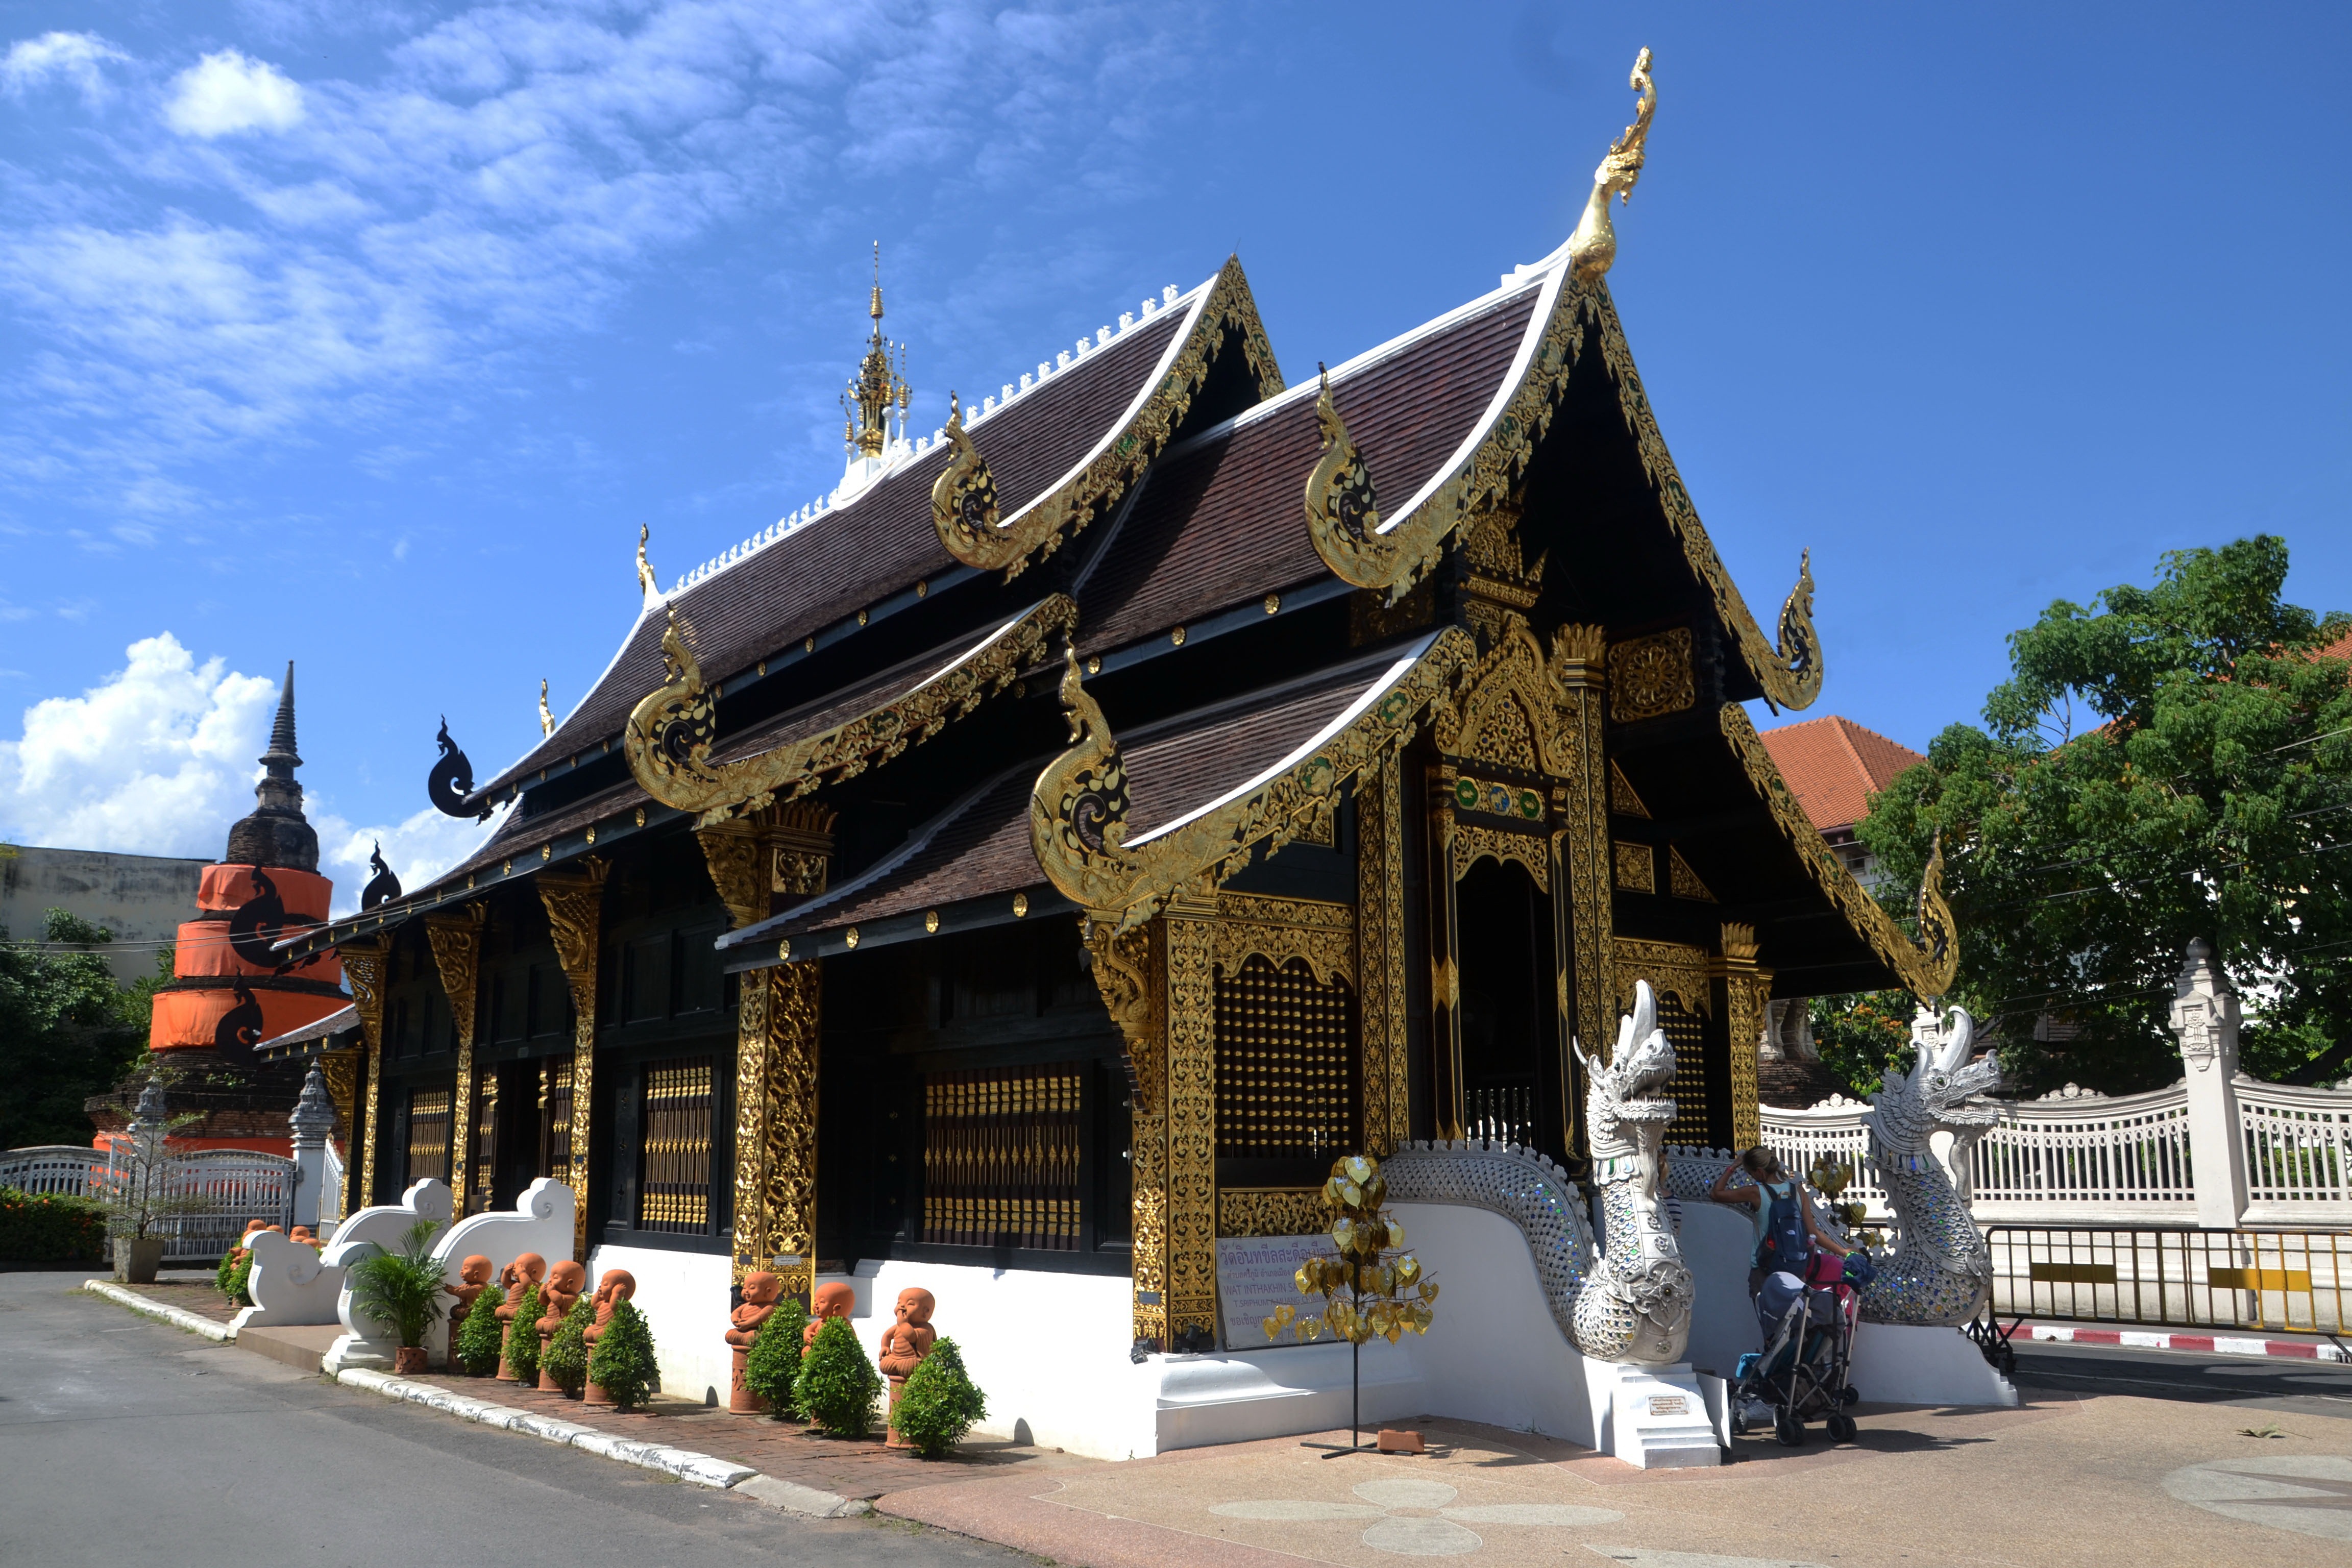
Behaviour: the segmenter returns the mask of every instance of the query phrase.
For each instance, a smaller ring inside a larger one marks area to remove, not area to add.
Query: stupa
[[[289,662],[256,793],[257,807],[229,828],[226,855],[201,875],[196,918],[179,925],[172,979],[157,990],[152,1005],[149,1049],[168,1055],[182,1075],[172,1097],[173,1110],[202,1111],[205,1120],[184,1138],[194,1147],[246,1147],[283,1153],[290,1147],[286,1118],[300,1091],[300,1070],[255,1060],[254,1046],[317,1021],[351,1005],[334,953],[291,960],[272,951],[278,940],[328,918],[333,882],[318,872],[319,838],[303,814],[297,751],[293,665]],[[110,1101],[90,1106],[102,1137],[112,1131]]]

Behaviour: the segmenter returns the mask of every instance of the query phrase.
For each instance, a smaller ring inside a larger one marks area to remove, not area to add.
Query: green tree
[[[586,1330],[593,1324],[594,1306],[591,1298],[583,1294],[568,1312],[540,1357],[539,1366],[541,1375],[567,1393],[578,1394],[587,1380],[590,1357],[585,1337]]]
[[[794,1384],[800,1370],[807,1311],[797,1298],[786,1297],[757,1331],[746,1358],[745,1379],[748,1388],[769,1403],[772,1415],[782,1420],[793,1413]]]
[[[2164,1023],[2188,942],[2208,939],[2246,1003],[2245,1068],[2259,1076],[2310,1081],[2352,1066],[2352,698],[2346,659],[2319,656],[2352,622],[2284,603],[2289,553],[2282,539],[2261,537],[2163,555],[2153,587],[2114,586],[2084,605],[2060,601],[2009,640],[2012,676],[1989,696],[1985,728],[1954,724],[1932,742],[1927,765],[1909,771],[1874,800],[1859,833],[1899,887],[1916,886],[1938,830],[1945,847],[1947,890],[1962,934],[1957,999],[1995,1026],[2017,1089],[2032,1095],[2069,1080],[2113,1093],[2158,1087],[2179,1077],[2179,1057]]]
[[[496,1316],[496,1310],[503,1301],[503,1293],[497,1285],[485,1287],[461,1322],[454,1345],[455,1357],[469,1375],[485,1376],[495,1371],[499,1363],[503,1326]]]
[[[51,1143],[88,1144],[93,1133],[83,1102],[115,1088],[140,1060],[149,1026],[145,1002],[153,990],[128,991],[117,984],[103,955],[91,950],[111,942],[111,933],[62,910],[50,910],[44,918],[43,945],[12,941],[0,927],[0,1148]],[[54,951],[61,945],[80,951]]]
[[[1891,1065],[1908,1069],[1911,1061],[1910,1024],[1916,1004],[1907,992],[1895,991],[1815,997],[1810,1006],[1811,1033],[1821,1062],[1851,1098],[1863,1099],[1883,1088],[1883,1071]]]
[[[656,1347],[647,1321],[632,1302],[625,1299],[614,1302],[611,1314],[588,1358],[585,1378],[602,1389],[621,1411],[643,1408],[658,1380]]]
[[[884,1380],[857,1341],[845,1318],[827,1318],[803,1357],[794,1386],[794,1405],[810,1419],[834,1436],[862,1438],[871,1430]]]

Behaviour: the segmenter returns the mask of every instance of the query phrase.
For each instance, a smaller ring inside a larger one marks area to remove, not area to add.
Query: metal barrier
[[[1986,1227],[1995,1274],[1991,1311],[2001,1318],[2168,1327],[2252,1329],[2335,1334],[2344,1332],[2346,1288],[2352,1283],[2352,1234],[2335,1232],[1997,1225]]]

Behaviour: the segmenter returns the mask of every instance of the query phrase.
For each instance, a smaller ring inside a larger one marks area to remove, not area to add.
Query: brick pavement
[[[225,1324],[232,1320],[241,1309],[213,1287],[208,1273],[201,1282],[190,1279],[161,1279],[153,1284],[130,1284],[123,1288],[148,1298]],[[97,1277],[107,1278],[101,1270]]]
[[[934,1461],[887,1447],[879,1434],[862,1441],[823,1436],[799,1423],[737,1414],[679,1398],[656,1395],[649,1409],[625,1414],[608,1406],[590,1406],[566,1394],[459,1374],[436,1372],[419,1380],[469,1396],[584,1425],[623,1438],[665,1444],[750,1466],[772,1477],[857,1500],[949,1482],[1092,1466],[1097,1463],[1040,1447],[980,1439],[967,1441],[950,1457]]]

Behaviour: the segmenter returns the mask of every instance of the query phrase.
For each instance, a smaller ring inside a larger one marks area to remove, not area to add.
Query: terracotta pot
[[[396,1350],[394,1365],[394,1375],[404,1376],[421,1375],[428,1370],[428,1352],[422,1347],[401,1346]]]
[[[889,1395],[887,1408],[886,1446],[892,1448],[908,1449],[915,1446],[902,1437],[896,1426],[896,1412],[902,1397],[906,1380],[904,1376],[891,1375],[887,1378]]]
[[[583,1397],[586,1405],[596,1406],[614,1407],[617,1402],[599,1385],[593,1382],[585,1384]]]
[[[733,1413],[761,1413],[769,1410],[769,1402],[748,1386],[747,1378],[748,1350],[739,1347],[732,1350],[732,1373],[729,1408]]]
[[[113,1243],[117,1280],[127,1283],[150,1284],[154,1282],[160,1267],[165,1244],[163,1238],[132,1239],[118,1238]]]
[[[520,1377],[502,1350],[499,1366],[495,1375],[496,1381],[520,1382]]]

